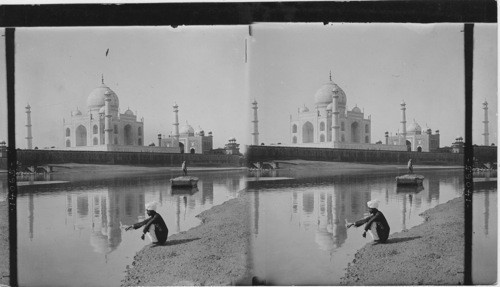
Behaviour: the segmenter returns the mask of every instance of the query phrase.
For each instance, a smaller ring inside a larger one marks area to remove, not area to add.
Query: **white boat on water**
[[[197,183],[199,179],[197,177],[189,176],[181,176],[171,179],[170,179],[172,188],[173,187],[193,187],[197,186]]]
[[[396,177],[396,181],[398,186],[401,185],[422,185],[424,178],[424,176],[416,174],[404,174],[406,175],[398,176]]]

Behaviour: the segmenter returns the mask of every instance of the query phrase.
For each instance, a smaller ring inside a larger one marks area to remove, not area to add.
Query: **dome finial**
[[[101,78],[102,84],[104,84],[104,80],[103,75],[102,73]]]
[[[331,82],[332,80],[332,76],[331,71],[330,69],[329,78]]]

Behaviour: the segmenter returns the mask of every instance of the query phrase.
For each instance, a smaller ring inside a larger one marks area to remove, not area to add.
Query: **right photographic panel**
[[[246,152],[249,170],[248,183],[251,217],[250,273],[254,284],[287,285],[447,285],[464,284],[464,261],[471,260],[473,284],[494,284],[497,280],[497,132],[497,24],[475,24],[473,31],[473,122],[466,123],[464,24],[340,23],[258,23],[250,26],[246,44],[246,54],[251,143]],[[464,258],[464,139],[467,125],[472,125],[474,158],[472,258]]]

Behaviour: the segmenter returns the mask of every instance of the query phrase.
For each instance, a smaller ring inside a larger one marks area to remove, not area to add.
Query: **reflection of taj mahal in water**
[[[440,203],[440,185],[459,186],[459,179],[455,178],[450,181],[441,179],[437,176],[429,176],[420,189],[401,189],[394,186],[392,189],[385,187],[376,188],[378,183],[384,183],[384,179],[370,178],[358,178],[339,176],[333,186],[329,189],[317,191],[291,191],[289,196],[290,214],[290,224],[295,225],[298,230],[309,230],[314,232],[314,240],[319,249],[330,252],[342,246],[347,241],[347,233],[346,222],[353,222],[367,216],[366,202],[376,198],[384,205],[395,198],[402,206],[396,210],[386,210],[382,206],[381,210],[392,224],[391,228],[392,232],[399,230],[406,230],[410,221],[414,222],[422,219],[415,210],[427,209]],[[260,205],[264,205],[258,191],[251,193],[252,234],[259,234],[259,222],[262,223],[259,212]],[[356,187],[351,187],[354,180]]]
[[[156,201],[166,208],[166,214],[160,211],[165,220],[171,222],[168,226],[171,234],[181,232],[184,227],[187,213],[193,212],[197,214],[203,206],[214,204],[214,187],[219,190],[221,185],[230,192],[238,192],[241,188],[240,177],[236,178],[222,175],[215,175],[199,181],[197,190],[188,194],[175,194],[169,189],[165,188],[164,183],[137,180],[117,179],[119,185],[94,189],[84,192],[75,192],[67,193],[65,200],[65,226],[81,233],[90,232],[89,242],[94,252],[106,255],[116,250],[122,241],[123,226],[130,225],[146,218],[145,211],[145,202]],[[37,205],[37,198],[31,192],[28,196],[28,211],[29,237],[32,241],[36,234],[34,230],[35,212]]]

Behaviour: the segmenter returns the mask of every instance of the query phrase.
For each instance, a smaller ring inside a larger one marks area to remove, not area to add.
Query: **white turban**
[[[157,207],[157,203],[155,202],[150,202],[145,205],[146,210],[151,210],[156,211]]]
[[[370,208],[375,208],[377,209],[379,205],[379,201],[377,199],[373,199],[375,200],[372,200],[368,202],[367,201],[367,206]]]

